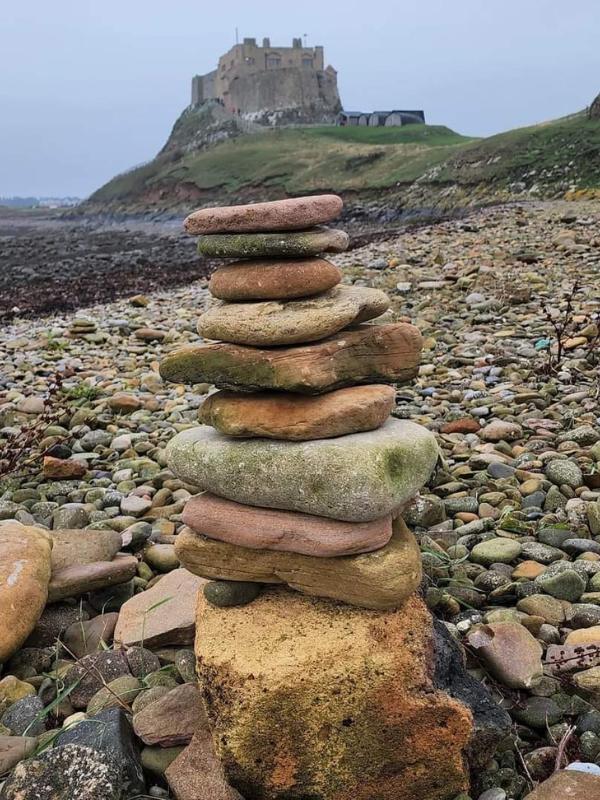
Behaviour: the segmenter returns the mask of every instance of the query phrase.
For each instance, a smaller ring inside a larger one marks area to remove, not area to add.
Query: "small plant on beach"
[[[46,430],[50,425],[57,424],[65,412],[62,389],[63,375],[57,371],[50,379],[44,401],[44,411],[32,421],[27,423],[17,431],[11,432],[0,445],[0,487],[4,483],[5,479],[13,477],[17,474],[26,473],[38,463],[44,454],[40,447],[40,442],[44,438]]]

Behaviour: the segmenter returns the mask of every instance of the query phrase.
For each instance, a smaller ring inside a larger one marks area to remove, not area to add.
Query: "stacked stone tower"
[[[168,463],[175,474],[203,492],[188,501],[176,547],[182,565],[209,580],[199,604],[197,626],[198,672],[217,751],[230,782],[247,798],[338,800],[349,797],[442,800],[467,788],[467,752],[476,762],[494,740],[491,705],[463,673],[452,646],[440,638],[417,592],[421,578],[419,548],[398,513],[431,476],[439,454],[433,434],[416,424],[390,418],[396,393],[389,384],[406,382],[417,374],[422,341],[417,328],[402,322],[370,323],[389,309],[389,298],[378,290],[341,284],[341,271],[319,255],[346,249],[349,237],[341,231],[317,227],[330,222],[342,211],[339,197],[326,195],[252,205],[200,210],[187,217],[186,230],[199,237],[199,251],[206,256],[245,259],[222,266],[213,274],[209,288],[217,300],[198,322],[199,334],[212,341],[174,351],[160,365],[164,379],[181,383],[210,383],[219,388],[200,407],[201,426],[179,433],[168,446]],[[480,701],[475,720],[466,702],[469,693]],[[475,728],[479,728],[478,747],[473,748]]]

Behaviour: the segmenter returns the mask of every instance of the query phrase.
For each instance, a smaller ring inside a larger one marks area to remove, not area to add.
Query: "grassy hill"
[[[588,120],[582,113],[554,122],[518,129],[480,140],[462,136],[443,126],[413,125],[401,128],[316,127],[276,129],[246,134],[196,150],[166,147],[153,161],[114,178],[90,197],[89,207],[118,210],[187,209],[192,202],[239,202],[328,190],[339,192],[349,198],[377,198],[390,193],[408,207],[454,206],[526,196],[553,197],[570,191],[600,187],[600,122]]]

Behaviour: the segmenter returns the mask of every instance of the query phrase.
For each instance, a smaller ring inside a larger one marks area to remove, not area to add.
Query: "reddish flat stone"
[[[343,388],[319,396],[304,396],[278,392],[265,392],[249,394],[221,391],[210,395],[200,408],[199,420],[225,434],[238,437],[262,437],[295,441],[337,437],[342,435],[375,429],[381,426],[389,416],[394,405],[395,391],[391,386],[377,384]]]
[[[600,777],[574,770],[563,770],[554,774],[547,780],[537,786],[524,800],[600,800]]]
[[[456,419],[444,424],[441,428],[441,433],[451,434],[452,433],[461,433],[465,434],[470,433],[477,433],[480,429],[480,424],[475,418],[467,417],[466,418]]]
[[[270,549],[323,557],[349,555],[377,550],[386,545],[392,536],[392,519],[389,515],[371,522],[357,523],[340,521],[308,514],[243,505],[205,492],[190,499],[183,512],[183,520],[192,530],[214,539],[252,549]]]
[[[212,274],[209,284],[209,290],[213,296],[223,300],[233,301],[289,299],[300,298],[322,293],[336,286],[342,280],[342,272],[337,266],[323,259],[263,260],[249,260],[236,262],[219,268]]]
[[[172,645],[188,645],[194,641],[195,629],[195,610],[198,591],[208,582],[203,578],[193,575],[184,569],[177,569],[168,573],[149,589],[134,596],[122,605],[114,636],[116,644],[128,647],[142,644],[147,647],[158,647]]]
[[[377,383],[402,383],[414,378],[418,371],[422,344],[421,334],[416,327],[405,323],[392,323],[383,325],[361,325],[351,330],[343,331],[321,342],[309,345],[272,348],[260,348],[221,343],[185,346],[168,354],[160,363],[160,374],[164,380],[177,383],[212,383],[220,388],[254,390],[271,389],[308,394],[321,394],[347,385]]]
[[[199,725],[197,731],[188,746],[168,767],[165,772],[168,783],[174,794],[176,800],[243,800],[240,794],[227,783],[221,762],[215,753],[212,737],[206,721],[204,725]]]
[[[85,593],[129,581],[135,576],[137,568],[137,559],[133,556],[119,556],[112,561],[103,561],[79,565],[68,566],[53,572],[48,589],[48,602],[53,602],[70,597],[77,597]]]
[[[69,479],[83,477],[86,473],[88,468],[85,462],[72,459],[62,459],[49,456],[45,456],[43,460],[43,477],[53,479]]]
[[[162,697],[146,706],[134,716],[133,725],[136,735],[147,745],[158,745],[162,747],[172,747],[189,743],[199,723],[205,719],[205,714],[197,684],[188,683],[176,687]]]
[[[187,232],[193,235],[219,233],[236,233],[262,231],[298,230],[330,222],[340,215],[343,205],[341,198],[332,194],[326,194],[244,205],[215,207],[197,210],[185,218],[184,225]]]

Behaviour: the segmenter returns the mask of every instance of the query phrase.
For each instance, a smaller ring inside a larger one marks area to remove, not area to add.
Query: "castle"
[[[254,122],[271,125],[297,123],[334,123],[342,108],[337,86],[337,71],[331,66],[325,66],[323,46],[305,47],[301,38],[294,38],[291,47],[273,47],[269,38],[264,38],[260,47],[254,38],[244,38],[242,43],[235,45],[219,59],[217,69],[204,75],[197,75],[192,80],[191,106],[196,107],[209,100],[217,100],[231,113]]]

